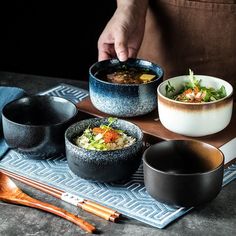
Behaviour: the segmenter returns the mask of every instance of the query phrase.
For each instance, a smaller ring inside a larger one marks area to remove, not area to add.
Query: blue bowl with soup
[[[157,108],[157,87],[163,80],[163,69],[158,65],[146,60],[130,58],[125,62],[121,62],[117,59],[110,59],[94,63],[89,69],[89,89],[91,101],[95,108],[104,113],[118,117],[131,117],[143,115],[151,112]]]

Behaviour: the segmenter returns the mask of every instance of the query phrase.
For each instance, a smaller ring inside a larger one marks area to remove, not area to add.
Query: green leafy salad
[[[219,89],[211,88],[213,87],[206,88],[208,87],[201,86],[201,80],[197,80],[192,70],[189,70],[189,81],[184,84],[182,89],[176,94],[173,92],[175,92],[175,88],[173,87],[169,81],[165,88],[166,94],[167,97],[177,101],[194,103],[209,102],[221,99],[222,98],[226,97],[226,91],[224,86],[222,85]]]
[[[117,118],[109,117],[108,119],[108,123],[107,125],[103,124],[98,127],[92,127],[94,128],[89,127],[85,129],[82,135],[77,137],[74,139],[74,143],[78,146],[89,150],[95,150],[99,151],[112,150],[120,149],[132,145],[136,140],[135,138],[128,135],[122,130],[112,128],[112,124],[117,120]]]

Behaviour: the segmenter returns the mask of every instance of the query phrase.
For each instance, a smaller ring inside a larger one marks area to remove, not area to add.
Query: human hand
[[[116,57],[121,61],[125,61],[131,57],[136,57],[139,49],[141,45],[143,38],[145,26],[145,20],[148,2],[148,0],[117,0],[117,8],[114,14],[110,20],[107,24],[101,35],[98,41],[98,61],[109,59]]]

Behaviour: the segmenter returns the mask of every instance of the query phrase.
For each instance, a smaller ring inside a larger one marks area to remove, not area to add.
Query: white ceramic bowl
[[[215,101],[200,103],[196,103],[182,102],[171,99],[167,97],[166,92],[166,85],[168,85],[168,80],[175,89],[174,93],[178,93],[178,92],[183,86],[185,82],[189,81],[189,75],[183,75],[182,76],[174,77],[164,81],[159,85],[157,89],[158,99],[158,108],[159,116],[160,120],[164,127],[171,131],[179,134],[193,137],[197,137],[204,136],[216,133],[224,129],[230,122],[232,114],[233,106],[233,88],[231,84],[221,79],[214,77],[202,75],[195,75],[196,80],[201,80],[201,86],[212,87],[218,89],[223,85],[225,88],[227,96],[221,99]]]

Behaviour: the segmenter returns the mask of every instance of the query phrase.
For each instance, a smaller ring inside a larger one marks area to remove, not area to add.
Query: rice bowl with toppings
[[[92,180],[103,182],[110,182],[122,180],[127,180],[138,168],[142,160],[143,146],[143,131],[134,123],[121,119],[109,117],[111,118],[93,118],[82,120],[72,125],[66,130],[65,135],[66,156],[68,165],[72,172],[82,178]]]
[[[123,130],[117,129],[115,129],[111,127],[112,123],[116,121],[116,119],[111,117],[108,120],[109,124],[107,125],[102,124],[98,127],[91,128],[89,127],[84,130],[83,134],[75,138],[74,141],[77,146],[90,150],[96,150],[101,151],[112,150],[121,149],[129,146],[135,143],[136,139],[136,138],[126,134]]]

